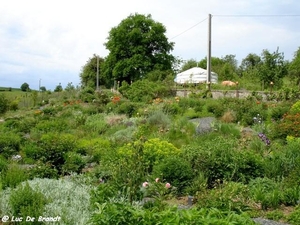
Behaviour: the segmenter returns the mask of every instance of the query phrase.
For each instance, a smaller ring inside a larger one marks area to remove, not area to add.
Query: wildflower
[[[166,183],[165,186],[168,190],[171,186],[171,184],[170,183]]]
[[[145,182],[141,185],[145,188],[148,187],[149,183],[147,182]]]
[[[262,141],[264,141],[267,146],[269,146],[271,142],[270,141],[266,136],[265,134],[261,133],[259,133],[258,136]]]
[[[160,179],[158,177],[157,179],[156,177],[155,182],[158,183]]]

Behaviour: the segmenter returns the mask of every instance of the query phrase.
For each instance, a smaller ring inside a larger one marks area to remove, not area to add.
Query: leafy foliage
[[[6,113],[4,112],[8,111],[9,107],[9,101],[4,94],[0,94],[0,115]]]
[[[113,82],[114,79],[121,82],[125,80],[128,83],[137,81],[153,70],[160,70],[162,71],[171,69],[174,58],[170,53],[173,49],[174,43],[168,41],[167,37],[165,36],[166,28],[161,23],[154,21],[150,15],[146,15],[137,14],[131,15],[122,21],[119,25],[110,30],[108,40],[105,44],[106,48],[110,51],[108,56],[105,61],[103,68],[104,75]]]
[[[172,94],[170,87],[168,87],[161,82],[153,82],[146,79],[142,80],[139,80],[129,85],[125,82],[122,83],[122,85],[119,90],[122,95],[127,98],[131,101],[136,102],[142,102],[147,103],[156,98],[160,98],[164,97],[169,96]]]
[[[15,217],[23,217],[23,221],[19,223],[22,224],[28,224],[28,222],[26,222],[25,215],[28,216],[36,218],[34,222],[31,223],[36,224],[42,224],[36,220],[39,218],[42,214],[43,216],[45,206],[47,202],[47,200],[45,196],[40,192],[31,188],[28,183],[25,183],[25,186],[21,185],[17,188],[11,192],[9,200],[9,202],[12,208],[12,212]]]
[[[29,84],[25,82],[25,83],[22,84],[21,87],[20,87],[23,92],[26,92],[30,90],[29,85]]]
[[[94,54],[93,57],[89,58],[89,59],[83,67],[82,67],[80,75],[81,83],[83,87],[89,87],[95,90],[97,85],[97,61],[98,59],[98,63],[99,83],[98,85],[106,85],[111,84],[104,78],[102,68],[105,60],[101,57],[98,56]]]

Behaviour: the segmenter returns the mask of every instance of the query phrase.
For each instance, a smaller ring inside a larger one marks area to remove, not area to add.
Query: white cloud
[[[65,1],[55,0],[29,0],[25,1],[19,0],[1,2],[0,15],[0,86],[14,86],[15,79],[9,80],[7,76],[11,77],[17,74],[24,75],[19,79],[29,80],[37,89],[37,80],[42,79],[46,87],[53,89],[60,82],[65,85],[69,82],[78,83],[81,68],[94,53],[104,57],[109,53],[103,45],[112,27],[116,26],[124,19],[132,13],[151,14],[153,19],[165,25],[167,29],[167,36],[175,42],[174,55],[187,59],[193,58],[200,60],[207,55],[207,20],[184,33],[176,36],[206,18],[209,13],[216,15],[225,14],[229,15],[236,14],[270,14],[274,13],[289,14],[298,14],[300,5],[297,1],[276,2],[269,0],[262,1],[256,0],[251,1],[243,0],[213,0],[205,3],[197,0],[180,1],[176,0],[155,0],[151,1],[141,0],[134,0],[124,1],[118,0],[104,1],[90,0]],[[229,54],[234,54],[241,59],[251,52],[259,54],[265,47],[273,51],[277,46],[289,56],[298,49],[299,32],[295,28],[299,27],[298,18],[274,18],[270,19],[217,17],[213,17],[213,55],[219,57]]]

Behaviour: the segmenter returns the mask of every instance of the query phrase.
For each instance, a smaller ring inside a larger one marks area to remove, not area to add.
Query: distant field
[[[3,87],[0,87],[0,92],[11,91],[21,91],[21,89],[19,88]]]
[[[33,104],[32,92],[24,92],[19,88],[0,87],[0,94],[4,94],[10,101],[14,101],[16,100],[19,104],[19,108],[26,108],[31,107],[35,104]],[[39,94],[37,100],[37,101],[41,101],[42,95]]]

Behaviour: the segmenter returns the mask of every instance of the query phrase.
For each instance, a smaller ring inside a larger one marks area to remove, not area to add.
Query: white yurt
[[[174,80],[177,84],[181,84],[192,83],[192,84],[205,83],[207,82],[207,78],[208,74],[207,70],[204,69],[199,67],[194,67],[192,68],[177,74]],[[211,83],[217,83],[218,81],[218,76],[216,73],[212,72],[211,73]]]

